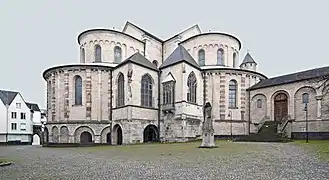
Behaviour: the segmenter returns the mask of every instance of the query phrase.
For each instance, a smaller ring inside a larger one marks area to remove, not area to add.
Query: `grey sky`
[[[211,1],[207,0],[198,1],[188,0],[167,0],[163,1],[145,0],[140,1],[80,0],[58,0],[54,1],[36,0],[25,1],[13,0],[1,0],[0,4],[1,40],[0,47],[2,67],[0,73],[1,89],[15,90],[21,92],[27,101],[39,103],[39,107],[45,107],[45,82],[42,77],[42,72],[48,67],[59,64],[79,62],[78,47],[76,39],[78,34],[86,29],[100,27],[122,29],[124,23],[128,20],[161,38],[167,38],[194,24],[199,24],[203,32],[214,31],[226,32],[237,36],[242,42],[242,57],[248,48],[251,54],[259,65],[259,70],[270,77],[307,69],[329,65],[327,53],[329,48],[329,0],[274,0],[270,1],[258,0],[232,0],[228,1],[216,0]]]

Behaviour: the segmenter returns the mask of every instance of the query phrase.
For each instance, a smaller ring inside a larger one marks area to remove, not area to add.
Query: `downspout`
[[[112,116],[113,112],[111,111],[113,111],[112,102],[113,97],[112,90],[113,89],[112,84],[112,68],[110,71],[110,88],[111,86],[110,93],[110,110],[109,115],[110,127],[111,129],[109,133],[110,133],[110,138],[111,136],[110,141],[111,146],[112,144],[112,118],[113,120]]]
[[[159,70],[158,73],[158,142],[160,142],[160,127],[161,123],[160,122],[161,115],[160,100],[160,96],[161,98],[160,93],[160,82],[161,70]]]
[[[206,71],[204,70],[202,71],[203,75],[203,108],[205,106],[206,100]],[[205,112],[203,109],[203,119],[204,121],[202,122],[205,122]]]
[[[251,118],[251,114],[250,109],[251,111],[250,102],[250,91],[246,90],[248,91],[248,127],[247,125],[248,129],[248,136],[250,133],[250,126]]]
[[[9,131],[8,133],[9,130],[8,125],[9,127],[8,120],[8,110],[9,106],[8,105],[4,105],[6,106],[6,122],[7,120],[6,125],[6,144],[8,144],[8,135]]]

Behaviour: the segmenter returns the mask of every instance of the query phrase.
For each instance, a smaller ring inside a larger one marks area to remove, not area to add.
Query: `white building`
[[[31,114],[30,109],[25,102],[21,94],[18,92],[4,90],[0,90],[0,100],[1,98],[0,107],[0,143],[5,144],[30,144],[32,139],[33,129],[33,124],[31,118]]]

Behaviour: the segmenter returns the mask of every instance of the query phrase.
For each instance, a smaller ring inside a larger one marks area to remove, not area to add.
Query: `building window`
[[[173,82],[167,82],[163,84],[163,104],[172,104],[173,102],[173,98],[174,86]]]
[[[307,93],[303,93],[302,96],[302,103],[304,104],[309,103],[309,94]]]
[[[219,50],[218,48],[217,55],[217,64],[220,65],[224,65],[224,50],[220,48]]]
[[[120,47],[116,46],[114,49],[114,62],[116,63],[120,63],[122,59],[122,49]]]
[[[153,60],[152,64],[153,63],[157,68],[158,66],[158,61],[157,60]]]
[[[16,108],[21,109],[21,103],[16,103]]]
[[[121,72],[118,77],[118,83],[117,81],[118,86],[117,93],[117,106],[124,106],[125,103],[124,98],[124,76]]]
[[[20,119],[26,119],[26,114],[24,113],[20,113]]]
[[[85,63],[85,49],[83,48],[81,48],[81,52],[80,57],[81,55],[80,59],[81,57],[81,63]]]
[[[263,100],[259,99],[257,101],[257,108],[262,108],[262,101]]]
[[[191,72],[188,77],[187,84],[188,88],[187,97],[187,101],[189,102],[196,103],[196,96],[197,82],[194,72]]]
[[[77,75],[76,77],[75,75],[74,85],[75,83],[75,105],[82,105],[82,79],[81,77]]]
[[[17,130],[17,123],[11,123],[11,130]]]
[[[152,87],[153,87],[152,83],[152,79],[149,74],[145,74],[142,78],[141,85],[141,105],[144,106],[148,107],[152,107],[152,98],[153,100],[152,93]]]
[[[231,80],[229,83],[229,108],[236,108],[237,106],[237,102],[236,104],[237,98],[237,84],[235,80]]]
[[[237,59],[237,54],[235,53],[233,53],[233,67],[236,67],[236,62],[237,64],[236,60],[237,61],[236,57]]]
[[[201,48],[198,52],[198,61],[200,66],[205,65],[205,51],[202,49]]]
[[[26,131],[26,123],[21,123],[20,126],[20,130],[22,131]]]
[[[15,112],[11,112],[11,117],[12,119],[16,119],[17,117],[17,113]]]
[[[95,45],[95,61],[96,63],[100,63],[101,61],[101,46],[99,45]]]

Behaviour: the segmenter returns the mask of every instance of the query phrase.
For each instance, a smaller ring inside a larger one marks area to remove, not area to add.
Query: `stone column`
[[[320,95],[318,96],[316,96],[317,104],[317,120],[321,120],[321,113],[322,105],[321,107],[322,96]]]
[[[98,70],[98,100],[99,100],[98,104],[99,102],[98,107],[98,116],[97,120],[100,121],[102,118],[102,71],[100,70]]]
[[[92,104],[91,87],[92,89],[91,76],[91,71],[92,70],[88,69],[86,71],[86,86],[85,90],[86,94],[86,120],[91,120],[91,116]]]

